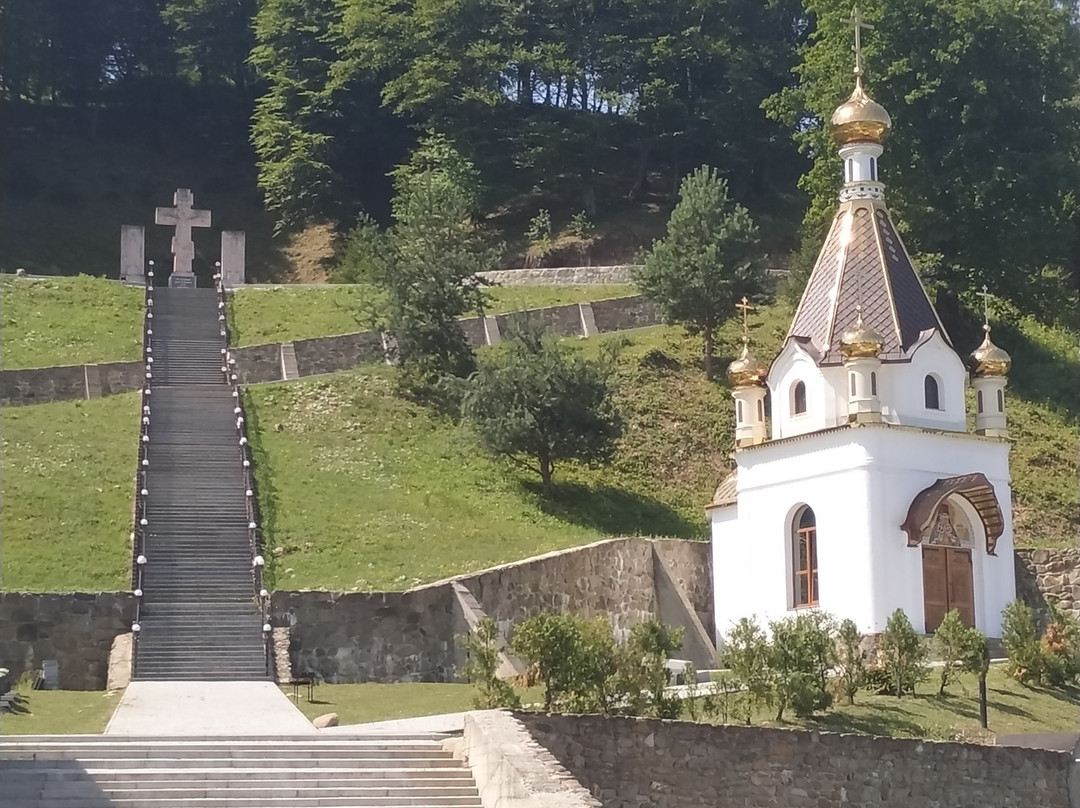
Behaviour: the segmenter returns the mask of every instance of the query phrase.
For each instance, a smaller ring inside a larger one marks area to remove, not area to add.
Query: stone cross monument
[[[191,227],[211,227],[211,211],[193,209],[193,195],[190,189],[179,188],[174,195],[174,208],[157,207],[155,213],[155,224],[175,227],[171,251],[174,257],[173,272],[170,278],[170,286],[194,287],[194,277],[192,269],[192,263],[194,256],[194,246],[191,236]]]

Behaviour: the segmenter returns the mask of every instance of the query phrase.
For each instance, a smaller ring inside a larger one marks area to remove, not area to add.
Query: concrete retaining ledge
[[[474,777],[484,808],[600,808],[601,802],[595,798],[542,746],[533,739],[521,722],[508,712],[494,710],[467,713],[464,720],[463,752]]]

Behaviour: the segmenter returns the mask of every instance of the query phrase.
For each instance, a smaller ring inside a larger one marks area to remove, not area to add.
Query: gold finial
[[[1011,358],[1008,353],[993,343],[990,336],[991,328],[988,317],[988,307],[989,301],[994,295],[988,292],[988,287],[984,284],[981,291],[975,294],[983,299],[984,319],[983,329],[984,333],[984,339],[982,343],[969,357],[969,365],[974,375],[978,377],[993,376],[1006,376],[1011,368]]]
[[[854,74],[857,80],[857,85],[861,84],[861,77],[864,72],[862,60],[861,31],[864,29],[869,30],[873,30],[874,26],[866,23],[857,6],[852,9],[851,17],[844,21],[854,28],[855,40],[854,46],[855,60]]]
[[[861,302],[856,305],[857,320],[855,325],[842,335],[840,349],[841,353],[847,358],[864,358],[879,357],[883,347],[883,338],[873,328],[866,326],[863,319]]]
[[[744,342],[749,342],[748,313],[756,307],[751,304],[746,296],[744,295],[739,303],[737,303],[735,307],[741,310],[743,315],[743,321],[742,325],[743,337]]]
[[[742,350],[739,357],[728,366],[727,375],[733,387],[762,386],[768,373],[768,367],[754,356],[749,348],[749,334],[748,313],[756,307],[749,302],[748,298],[744,295],[736,306],[743,313],[743,323]]]
[[[868,96],[862,86],[861,80],[864,73],[864,69],[861,34],[863,29],[872,30],[874,26],[867,24],[856,6],[846,22],[855,28],[855,67],[856,85],[850,97],[835,110],[830,120],[830,130],[835,141],[842,146],[858,142],[882,143],[892,126],[891,119],[887,111]]]

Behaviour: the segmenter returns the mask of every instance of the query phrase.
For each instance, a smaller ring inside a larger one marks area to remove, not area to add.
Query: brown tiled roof
[[[818,348],[821,364],[838,364],[844,360],[839,351],[842,335],[856,323],[856,306],[861,302],[864,322],[884,337],[882,360],[905,362],[922,334],[937,328],[948,342],[949,338],[931,304],[883,203],[877,200],[859,199],[841,204],[827,236],[787,336],[808,339]]]
[[[737,488],[738,472],[735,470],[728,474],[720,484],[716,490],[713,499],[708,508],[715,508],[722,507],[736,503],[737,499]]]

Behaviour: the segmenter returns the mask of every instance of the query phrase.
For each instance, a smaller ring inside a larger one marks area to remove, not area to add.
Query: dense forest
[[[0,265],[35,264],[33,233],[43,250],[77,236],[83,210],[101,203],[71,189],[72,173],[94,170],[93,187],[120,209],[135,203],[109,187],[127,182],[141,207],[160,203],[169,181],[233,198],[219,205],[267,240],[326,221],[345,233],[363,212],[386,223],[392,186],[388,174],[426,133],[438,133],[468,158],[480,173],[477,219],[512,252],[535,213],[549,208],[556,232],[581,213],[619,244],[605,254],[626,259],[661,232],[682,177],[700,165],[714,166],[760,225],[765,249],[805,272],[834,204],[839,164],[822,122],[852,88],[850,2],[838,0],[98,0],[6,0],[0,25],[3,160],[0,186],[6,219]],[[863,0],[859,11],[875,28],[864,37],[868,87],[895,119],[882,164],[891,204],[928,285],[956,300],[985,282],[1021,309],[1072,317],[1080,268],[1080,3],[1043,0]],[[128,174],[159,173],[158,166],[183,166],[196,180],[131,178]],[[212,162],[217,168],[206,177],[191,167]],[[80,270],[55,257],[52,271]]]

